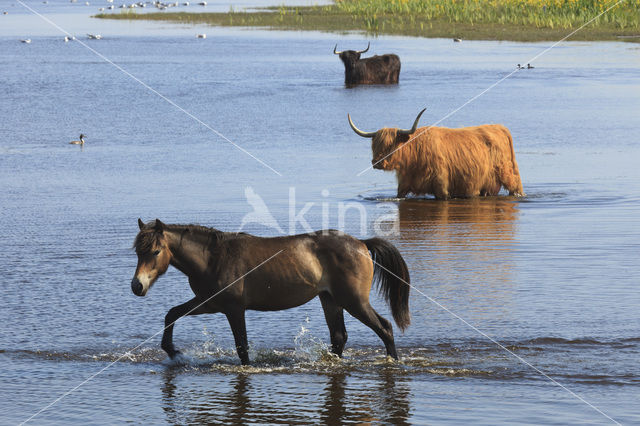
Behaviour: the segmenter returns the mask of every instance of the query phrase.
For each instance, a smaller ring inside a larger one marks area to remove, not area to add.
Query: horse
[[[144,297],[153,284],[171,265],[186,275],[195,297],[184,303],[170,309],[166,315],[161,347],[172,360],[180,353],[173,345],[173,325],[182,316],[221,313],[226,315],[234,337],[236,350],[242,365],[249,365],[248,346],[245,318],[245,310],[271,311],[282,310],[302,305],[319,296],[329,330],[332,352],[341,358],[347,338],[343,315],[344,310],[372,329],[384,343],[388,356],[398,360],[391,323],[376,312],[369,303],[369,294],[374,282],[389,306],[397,326],[403,331],[410,325],[410,315],[408,306],[410,279],[408,268],[402,256],[395,246],[380,238],[360,240],[336,230],[324,230],[298,235],[266,238],[243,233],[225,232],[197,225],[165,224],[157,219],[146,224],[138,218],[139,231],[133,245],[138,258],[137,266],[131,284],[132,293]]]

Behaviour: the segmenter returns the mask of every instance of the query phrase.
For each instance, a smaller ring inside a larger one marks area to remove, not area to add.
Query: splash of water
[[[318,338],[312,335],[308,328],[303,325],[301,325],[298,333],[294,339],[295,348],[294,353],[296,357],[304,361],[317,362],[325,359],[330,352],[328,345]],[[305,322],[309,322],[308,317]]]

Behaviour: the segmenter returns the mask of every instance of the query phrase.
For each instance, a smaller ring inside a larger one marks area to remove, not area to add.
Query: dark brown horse
[[[165,318],[165,328],[161,346],[172,359],[179,353],[172,344],[173,324],[182,316],[221,312],[226,315],[234,336],[237,352],[243,365],[249,363],[245,316],[246,309],[264,311],[283,310],[304,304],[319,295],[329,329],[333,352],[341,357],[347,338],[343,315],[343,309],[372,329],[383,340],[388,355],[397,359],[391,323],[379,315],[369,304],[369,294],[375,277],[381,292],[389,305],[396,324],[403,330],[411,323],[408,305],[410,277],[404,259],[395,247],[387,241],[376,238],[361,241],[333,229],[292,236],[265,238],[239,233],[228,233],[195,225],[167,225],[157,219],[145,225],[139,218],[139,232],[133,244],[139,260],[131,286],[134,295],[144,296],[156,280],[172,265],[188,276],[194,298],[169,310]]]

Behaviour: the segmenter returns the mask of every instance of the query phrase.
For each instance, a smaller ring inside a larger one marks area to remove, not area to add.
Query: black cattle
[[[338,54],[345,67],[345,85],[349,87],[360,84],[398,84],[401,65],[399,57],[394,54],[377,55],[369,58],[360,59],[360,55],[368,51],[370,43],[364,51],[355,51],[351,50],[341,51],[336,51],[337,45],[334,48],[334,54]]]

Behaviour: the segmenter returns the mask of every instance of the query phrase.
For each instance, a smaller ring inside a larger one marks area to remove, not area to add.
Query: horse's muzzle
[[[140,296],[144,296],[146,292],[144,291],[144,287],[142,283],[139,281],[137,277],[136,277],[132,279],[131,286],[132,291],[135,295]]]

